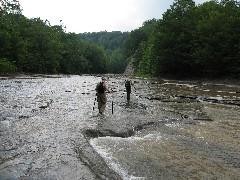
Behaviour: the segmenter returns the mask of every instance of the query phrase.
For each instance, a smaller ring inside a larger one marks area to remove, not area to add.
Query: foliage
[[[133,64],[138,74],[149,74],[151,70],[150,64],[148,63],[149,61],[149,59],[143,59],[145,53],[147,52],[149,40],[152,35],[155,31],[159,20],[153,19],[144,22],[142,27],[131,32],[130,36],[129,37],[126,41],[124,45],[124,50],[125,58],[134,58],[134,60]],[[141,71],[143,72],[138,72]]]
[[[126,57],[135,57],[134,66],[138,73],[143,74],[159,75],[190,76],[201,76],[201,75],[214,77],[217,76],[238,76],[240,73],[240,18],[240,6],[239,2],[232,0],[223,0],[220,2],[212,0],[196,6],[193,0],[175,0],[172,6],[163,14],[163,18],[153,23],[149,27],[145,24],[137,30],[131,32],[130,37],[125,46],[126,52]],[[145,31],[146,27],[153,30]]]
[[[20,6],[19,1],[15,0],[0,0],[0,14],[7,14],[12,13],[16,14],[21,13],[21,9]]]
[[[15,71],[27,73],[62,73],[71,74],[94,73],[123,73],[130,59],[132,59],[136,74],[153,76],[168,75],[173,75],[178,77],[185,76],[207,76],[211,77],[222,76],[234,76],[239,77],[240,71],[240,5],[239,1],[231,0],[211,0],[197,6],[193,0],[175,0],[168,10],[163,14],[162,18],[158,20],[154,19],[145,21],[141,27],[130,32],[122,32],[118,31],[108,32],[104,31],[98,32],[77,34],[73,33],[66,33],[62,24],[52,26],[48,20],[43,21],[39,18],[35,18],[29,19],[21,14],[21,7],[18,0],[0,0],[0,73],[14,73]]]
[[[66,73],[70,74],[93,73],[107,73],[106,58],[106,54],[102,47],[96,44],[93,44],[83,40],[76,33],[66,33],[62,25],[58,25],[52,26],[48,20],[43,21],[39,18],[35,18],[29,19],[22,15],[18,1],[12,0],[4,0],[0,2],[1,7],[0,20],[0,59],[7,59],[10,64],[15,65],[19,72],[30,73]],[[3,64],[6,64],[5,60]]]
[[[11,74],[16,73],[16,68],[9,60],[5,59],[0,59],[0,74]]]
[[[124,57],[123,46],[125,42],[129,35],[129,32],[112,31],[112,32],[103,31],[101,32],[85,33],[79,34],[82,39],[92,42],[96,43],[101,46],[102,46],[106,54],[106,58],[107,72],[112,73],[123,73],[128,63],[128,59]]]

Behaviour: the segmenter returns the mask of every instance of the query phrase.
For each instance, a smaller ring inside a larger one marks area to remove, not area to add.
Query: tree
[[[176,0],[171,7],[167,12],[163,14],[163,18],[160,22],[158,28],[158,32],[153,40],[154,43],[153,48],[157,48],[159,51],[152,49],[156,54],[158,61],[159,59],[158,66],[159,71],[154,74],[171,73],[169,74],[175,73],[179,75],[183,75],[191,72],[192,68],[192,55],[191,57],[192,51],[192,36],[194,29],[194,17],[195,3],[190,0]]]
[[[143,60],[143,58],[146,48],[147,50],[147,45],[149,42],[149,40],[153,33],[154,33],[159,22],[155,19],[151,19],[153,20],[144,21],[143,26],[131,32],[130,36],[129,37],[126,41],[124,45],[124,50],[125,58],[130,58],[128,59],[134,58],[134,60],[133,64],[135,68],[135,70],[141,73],[141,71],[145,72],[145,73],[150,71],[145,68],[147,68],[146,65],[150,65],[148,60],[146,59]],[[141,62],[141,61],[145,61],[145,62]],[[146,64],[146,62],[147,62],[149,63]],[[148,66],[149,68],[151,67],[149,66]]]
[[[219,3],[215,1],[211,1],[203,4],[196,9],[197,18],[198,16],[195,36],[194,51],[194,58],[196,62],[201,68],[205,74],[220,75],[225,75],[238,74],[240,67],[239,59],[240,55],[239,50],[239,34],[240,12],[239,3],[232,1],[222,1]]]
[[[10,74],[16,73],[16,69],[15,65],[11,63],[8,59],[0,59],[0,74],[5,74],[12,73]]]
[[[0,0],[0,13],[1,15],[8,14],[21,14],[21,8],[19,2],[20,1],[14,0]]]
[[[105,63],[107,67],[107,72],[112,73],[123,73],[126,67],[128,62],[127,58],[124,58],[123,53],[123,47],[124,43],[129,35],[129,33],[127,32],[114,31],[112,32],[103,31],[101,32],[87,33],[79,34],[82,39],[92,42],[96,43],[103,48],[106,57],[106,61]]]

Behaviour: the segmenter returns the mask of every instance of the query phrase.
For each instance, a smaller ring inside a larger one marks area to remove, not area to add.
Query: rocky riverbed
[[[1,78],[0,85],[0,179],[157,179],[240,179],[240,157],[240,85],[235,83],[202,81],[180,81],[164,79],[147,79],[132,77],[134,84],[131,96],[131,100],[127,103],[124,85],[125,76],[109,75],[109,84],[115,92],[108,94],[108,104],[104,115],[99,115],[97,111],[97,105],[95,101],[95,86],[101,77],[88,75],[78,76],[24,76],[13,78]]]

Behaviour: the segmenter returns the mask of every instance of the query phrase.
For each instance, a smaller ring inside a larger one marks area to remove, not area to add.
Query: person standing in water
[[[105,77],[102,77],[102,81],[98,83],[95,89],[97,93],[97,98],[99,113],[102,114],[103,114],[104,110],[105,111],[107,100],[106,92],[110,92],[108,93],[112,92],[110,88],[109,89],[107,81]]]
[[[133,85],[131,80],[127,79],[126,81],[125,79],[125,84],[127,95],[127,101],[130,101],[131,87]]]

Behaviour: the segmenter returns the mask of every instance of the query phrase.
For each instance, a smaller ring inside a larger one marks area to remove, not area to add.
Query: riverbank
[[[240,85],[240,78],[227,77],[213,78],[202,77],[194,78],[190,77],[180,78],[172,76],[153,77],[145,76],[137,76],[132,73],[132,70],[131,73],[119,74],[103,74],[106,76],[113,78],[112,77],[119,77],[133,78],[148,79],[157,80],[166,79],[172,81],[170,80],[183,81],[193,82],[204,83],[225,84],[228,85]],[[72,76],[68,74],[13,74],[11,75],[0,75],[0,80],[16,78],[22,78],[20,79],[29,78],[59,78],[63,77]],[[99,77],[104,76],[100,74],[88,74],[92,76],[97,76]]]

